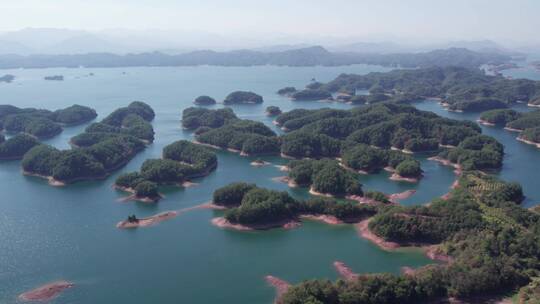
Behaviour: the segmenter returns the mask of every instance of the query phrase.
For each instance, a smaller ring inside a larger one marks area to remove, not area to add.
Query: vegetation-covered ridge
[[[478,169],[493,169],[502,167],[503,146],[493,138],[481,134],[481,130],[475,123],[468,121],[461,121],[443,118],[431,112],[421,111],[411,106],[392,103],[384,103],[350,110],[323,109],[315,110],[296,109],[279,115],[274,121],[289,133],[281,136],[281,154],[296,158],[330,158],[341,157],[343,164],[356,170],[371,172],[388,166],[396,170],[402,162],[407,161],[399,170],[406,176],[419,176],[420,172],[418,167],[411,158],[389,150],[401,150],[407,153],[439,151],[439,156],[461,165],[465,170]]]
[[[229,208],[226,212],[224,218],[229,224],[243,226],[256,229],[263,229],[281,226],[289,222],[298,220],[299,216],[304,215],[321,215],[330,216],[342,222],[356,222],[375,213],[375,207],[368,205],[362,205],[350,202],[339,202],[332,199],[320,198],[316,198],[303,201],[292,198],[287,192],[283,192],[261,188],[258,187],[254,184],[242,183],[232,183],[215,191],[213,195],[213,204]]]
[[[358,64],[373,64],[377,65],[411,67],[443,66],[456,65],[477,68],[484,64],[500,64],[509,62],[512,58],[504,55],[488,53],[481,53],[459,48],[444,49],[421,53],[370,54],[366,53],[338,53],[330,52],[319,46],[289,50],[278,52],[264,52],[249,50],[237,50],[226,52],[219,52],[203,50],[174,55],[157,52],[121,55],[107,53],[93,54],[58,55],[32,55],[28,56],[14,55],[0,55],[0,68],[6,69],[23,68],[70,67],[76,68],[81,66],[90,67],[118,67],[141,66],[187,66],[206,65],[229,66],[250,66],[267,65],[290,66],[314,66],[318,65],[331,66]]]
[[[22,165],[23,170],[27,174],[47,177],[52,184],[64,184],[85,180],[102,179],[123,166],[139,152],[145,148],[145,143],[153,142],[154,132],[152,126],[149,122],[154,118],[155,114],[150,106],[142,102],[132,102],[129,106],[117,109],[100,122],[89,125],[83,133],[76,136],[71,139],[74,149],[60,150],[48,145],[37,145],[24,154]]]
[[[140,172],[133,172],[120,175],[115,182],[115,186],[123,190],[134,193],[135,199],[153,201],[159,199],[158,186],[168,184],[182,184],[190,179],[207,175],[217,167],[217,157],[215,153],[208,148],[197,145],[185,140],[180,140],[166,146],[163,150],[163,159],[150,159],[145,161],[142,166]]]
[[[238,119],[231,109],[223,109],[215,110],[195,108],[188,108],[183,111],[182,118],[182,123],[185,129],[195,129],[195,138],[197,142],[214,147],[219,148],[226,149],[246,155],[254,155],[279,154],[280,142],[275,132],[261,122]]]
[[[50,138],[62,132],[62,125],[76,125],[89,122],[98,116],[95,110],[85,106],[75,105],[60,110],[52,111],[42,109],[28,108],[20,108],[10,105],[0,105],[0,129],[10,133],[26,133],[39,138]]]
[[[300,303],[361,304],[420,303],[433,303],[450,297],[464,299],[479,296],[486,300],[491,296],[514,292],[525,286],[519,296],[533,304],[539,301],[536,282],[540,269],[540,215],[519,206],[523,196],[520,185],[500,181],[490,176],[473,172],[466,172],[460,180],[459,187],[454,190],[451,198],[447,200],[436,199],[428,206],[405,207],[399,206],[385,206],[380,208],[378,214],[369,222],[369,229],[383,239],[404,244],[438,244],[442,253],[451,256],[450,263],[430,265],[417,269],[411,274],[397,276],[389,274],[366,274],[352,280],[332,282],[325,280],[311,280],[292,286],[280,301],[285,304]]]
[[[500,110],[494,110],[483,112],[480,117],[480,123],[491,125],[504,126],[507,130],[520,132],[517,139],[526,143],[535,145],[540,148],[540,110],[538,110],[526,113],[520,113],[510,109],[504,109]]]
[[[427,98],[439,98],[443,105],[454,111],[482,111],[506,107],[517,102],[524,102],[534,106],[540,104],[540,81],[521,79],[509,79],[499,75],[495,76],[486,75],[482,70],[448,66],[446,67],[431,67],[408,70],[395,70],[388,72],[375,72],[364,75],[348,74],[341,74],[335,79],[320,86],[317,90],[330,93],[339,92],[354,95],[357,90],[369,90],[370,95],[366,96],[352,97],[349,101],[356,103],[372,103],[390,100],[401,102],[409,102]]]

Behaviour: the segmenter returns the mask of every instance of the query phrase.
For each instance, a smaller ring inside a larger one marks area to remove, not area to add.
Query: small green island
[[[223,102],[225,105],[242,104],[260,104],[264,102],[263,97],[253,92],[247,91],[236,91],[231,93],[227,96]]]
[[[212,105],[216,104],[216,100],[213,98],[212,97],[203,95],[196,98],[193,103],[197,105]]]
[[[517,140],[540,148],[540,110],[538,110],[526,113],[520,113],[510,109],[504,109],[500,110],[494,110],[483,112],[480,117],[479,123],[490,126],[503,126],[506,130],[520,133],[517,138]]]
[[[317,198],[302,201],[294,199],[286,192],[281,192],[258,187],[254,184],[242,183],[232,183],[215,191],[213,195],[213,204],[227,209],[223,218],[216,218],[212,221],[216,226],[240,230],[255,230],[275,228],[279,227],[290,228],[297,226],[300,218],[312,218],[335,223],[352,222],[357,222],[375,213],[375,207],[368,205],[362,205],[350,202],[339,202],[333,199]]]
[[[281,114],[282,112],[280,108],[276,106],[268,106],[265,111],[266,115],[269,116],[276,116]]]
[[[133,102],[129,106],[117,109],[100,122],[89,125],[84,132],[72,138],[71,143],[74,148],[67,150],[60,150],[48,145],[36,145],[25,153],[21,165],[25,174],[47,178],[51,185],[63,185],[85,180],[103,179],[129,162],[136,154],[144,149],[145,145],[153,141],[154,132],[150,122],[155,116],[154,112],[150,106],[142,102]]]
[[[7,75],[0,76],[0,83],[4,82],[5,83],[11,83],[15,78],[15,76],[10,74],[5,74]]]
[[[190,142],[185,140],[180,140],[164,147],[162,155],[163,159],[149,159],[144,162],[139,172],[126,173],[119,176],[115,182],[115,188],[134,194],[129,198],[137,201],[152,202],[158,201],[161,197],[158,191],[159,186],[164,185],[187,185],[191,179],[206,176],[216,169],[218,163],[216,154],[212,150]]]
[[[283,96],[289,96],[297,92],[297,89],[294,87],[285,87],[283,88],[278,90],[276,93]]]
[[[52,75],[50,76],[46,76],[45,75],[44,80],[53,81],[62,81],[64,80],[64,76],[62,75]]]
[[[25,133],[41,139],[46,138],[50,138],[60,134],[63,130],[62,126],[67,125],[71,126],[78,125],[88,122],[96,118],[97,114],[95,110],[88,107],[78,105],[74,105],[60,110],[52,111],[42,109],[26,108],[20,108],[10,105],[0,105],[0,130],[4,130],[9,133]]]

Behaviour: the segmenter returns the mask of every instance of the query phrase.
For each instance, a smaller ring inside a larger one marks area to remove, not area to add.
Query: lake
[[[356,272],[385,272],[398,273],[403,266],[418,267],[432,262],[417,251],[386,252],[358,236],[353,225],[332,226],[306,221],[298,229],[249,232],[239,232],[219,229],[210,223],[211,218],[222,215],[221,211],[193,210],[156,226],[127,231],[116,229],[115,224],[132,214],[143,217],[169,210],[178,210],[210,201],[214,189],[235,181],[253,182],[263,187],[289,191],[297,198],[308,198],[307,189],[291,189],[271,179],[283,175],[276,166],[256,168],[249,164],[253,159],[226,152],[218,152],[218,169],[207,177],[195,180],[200,185],[190,188],[166,187],[161,189],[167,198],[154,205],[120,201],[126,194],[111,189],[116,176],[124,172],[136,171],[147,158],[159,158],[163,147],[179,139],[192,139],[192,133],[182,130],[180,123],[181,112],[199,95],[209,95],[220,100],[234,90],[252,90],[265,98],[264,105],[236,105],[232,107],[239,117],[263,122],[280,132],[264,114],[266,106],[275,105],[286,111],[296,108],[314,108],[328,107],[348,109],[352,106],[337,103],[293,102],[274,93],[284,86],[302,87],[313,78],[322,82],[331,80],[341,73],[364,73],[390,70],[382,67],[362,65],[343,67],[215,67],[211,66],[162,68],[4,70],[18,78],[11,84],[0,84],[1,104],[56,109],[77,103],[95,108],[99,114],[98,121],[115,109],[135,100],[145,101],[154,108],[157,117],[153,123],[156,141],[124,167],[106,180],[80,183],[59,188],[48,186],[45,180],[21,175],[19,161],[0,162],[0,251],[0,303],[16,303],[18,294],[46,283],[62,279],[74,282],[76,286],[55,299],[53,303],[111,303],[115,302],[146,303],[271,303],[274,297],[274,289],[265,283],[264,276],[270,274],[293,283],[312,278],[336,279],[337,275],[332,265],[333,261],[343,261]],[[389,181],[387,172],[361,177],[365,190],[374,189],[392,193],[416,188],[417,193],[401,203],[408,205],[424,203],[447,192],[455,177],[451,169],[426,160],[426,155],[419,155],[426,176],[417,184]],[[507,155],[501,177],[523,183],[528,205],[540,201],[540,190],[535,185],[534,164],[540,163],[540,150],[515,141],[515,135],[501,129],[483,127],[486,134],[494,136],[506,146]],[[44,142],[66,150],[70,138],[84,130],[85,125],[65,129],[63,133]],[[437,103],[425,101],[416,106],[450,117],[461,119],[476,119],[475,115],[445,112]],[[46,75],[64,75],[66,81],[44,81]],[[264,157],[274,165],[286,164],[286,160],[276,157]]]

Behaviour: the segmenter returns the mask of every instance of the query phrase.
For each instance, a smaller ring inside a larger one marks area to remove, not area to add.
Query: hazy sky
[[[488,39],[538,43],[540,39],[538,32],[540,25],[540,0],[265,0],[72,0],[2,0],[0,4],[0,31],[13,30],[29,27],[47,27],[94,30],[114,28],[141,29],[165,29],[198,30],[221,34],[250,35],[263,33],[367,37],[379,35],[404,39]]]

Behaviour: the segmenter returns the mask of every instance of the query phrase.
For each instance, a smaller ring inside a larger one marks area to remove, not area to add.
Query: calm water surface
[[[305,189],[288,189],[286,185],[271,180],[283,174],[274,166],[258,168],[250,166],[251,159],[224,152],[218,152],[219,168],[207,177],[197,180],[199,186],[185,189],[172,186],[161,190],[167,197],[155,205],[119,201],[125,194],[112,190],[111,186],[116,176],[123,172],[138,170],[144,159],[160,157],[163,146],[180,139],[190,139],[193,134],[180,129],[180,114],[198,95],[207,94],[220,100],[233,90],[251,90],[264,96],[264,105],[233,106],[234,111],[243,118],[259,120],[275,128],[264,114],[265,106],[276,105],[285,111],[295,108],[313,108],[330,107],[348,109],[349,105],[312,102],[292,102],[275,94],[276,89],[291,85],[301,87],[314,78],[320,81],[329,81],[341,73],[363,73],[388,70],[377,66],[358,65],[346,67],[311,67],[307,68],[267,67],[236,68],[232,67],[133,68],[119,69],[59,69],[2,71],[18,76],[14,84],[0,84],[1,103],[23,107],[62,108],[76,103],[96,108],[100,119],[115,109],[134,100],[142,100],[150,104],[157,113],[153,123],[156,134],[155,142],[131,161],[126,167],[104,181],[80,183],[61,188],[50,187],[44,180],[20,175],[20,161],[0,162],[0,169],[0,261],[0,303],[17,303],[17,294],[48,282],[61,279],[73,281],[77,286],[61,295],[55,303],[272,303],[275,291],[264,282],[264,275],[271,274],[293,283],[310,278],[338,278],[331,263],[337,260],[344,261],[356,272],[398,272],[401,266],[420,266],[431,262],[419,252],[385,252],[359,237],[351,225],[333,226],[306,221],[299,229],[243,233],[218,229],[210,224],[210,220],[222,213],[209,210],[195,210],[153,227],[129,231],[115,229],[115,224],[132,213],[142,217],[168,210],[177,210],[209,201],[213,190],[234,181],[255,182],[260,186],[289,191],[298,198],[309,197]],[[426,156],[418,156],[426,175],[417,185],[390,181],[386,172],[360,177],[366,189],[375,189],[390,193],[416,188],[417,193],[402,204],[420,204],[446,193],[454,178],[451,169],[426,160]],[[538,200],[540,190],[534,188],[534,175],[523,176],[524,171],[539,163],[540,151],[512,140],[512,134],[492,127],[485,132],[500,139],[507,136],[507,157],[502,177],[523,182],[527,195]],[[45,142],[60,148],[68,148],[68,139],[81,132],[85,126],[64,129],[62,134]],[[66,80],[62,82],[44,81],[43,76],[62,74]],[[436,103],[422,103],[418,107],[426,107],[443,115],[451,115],[435,107]],[[286,163],[281,158],[269,157],[265,159],[276,165]]]

